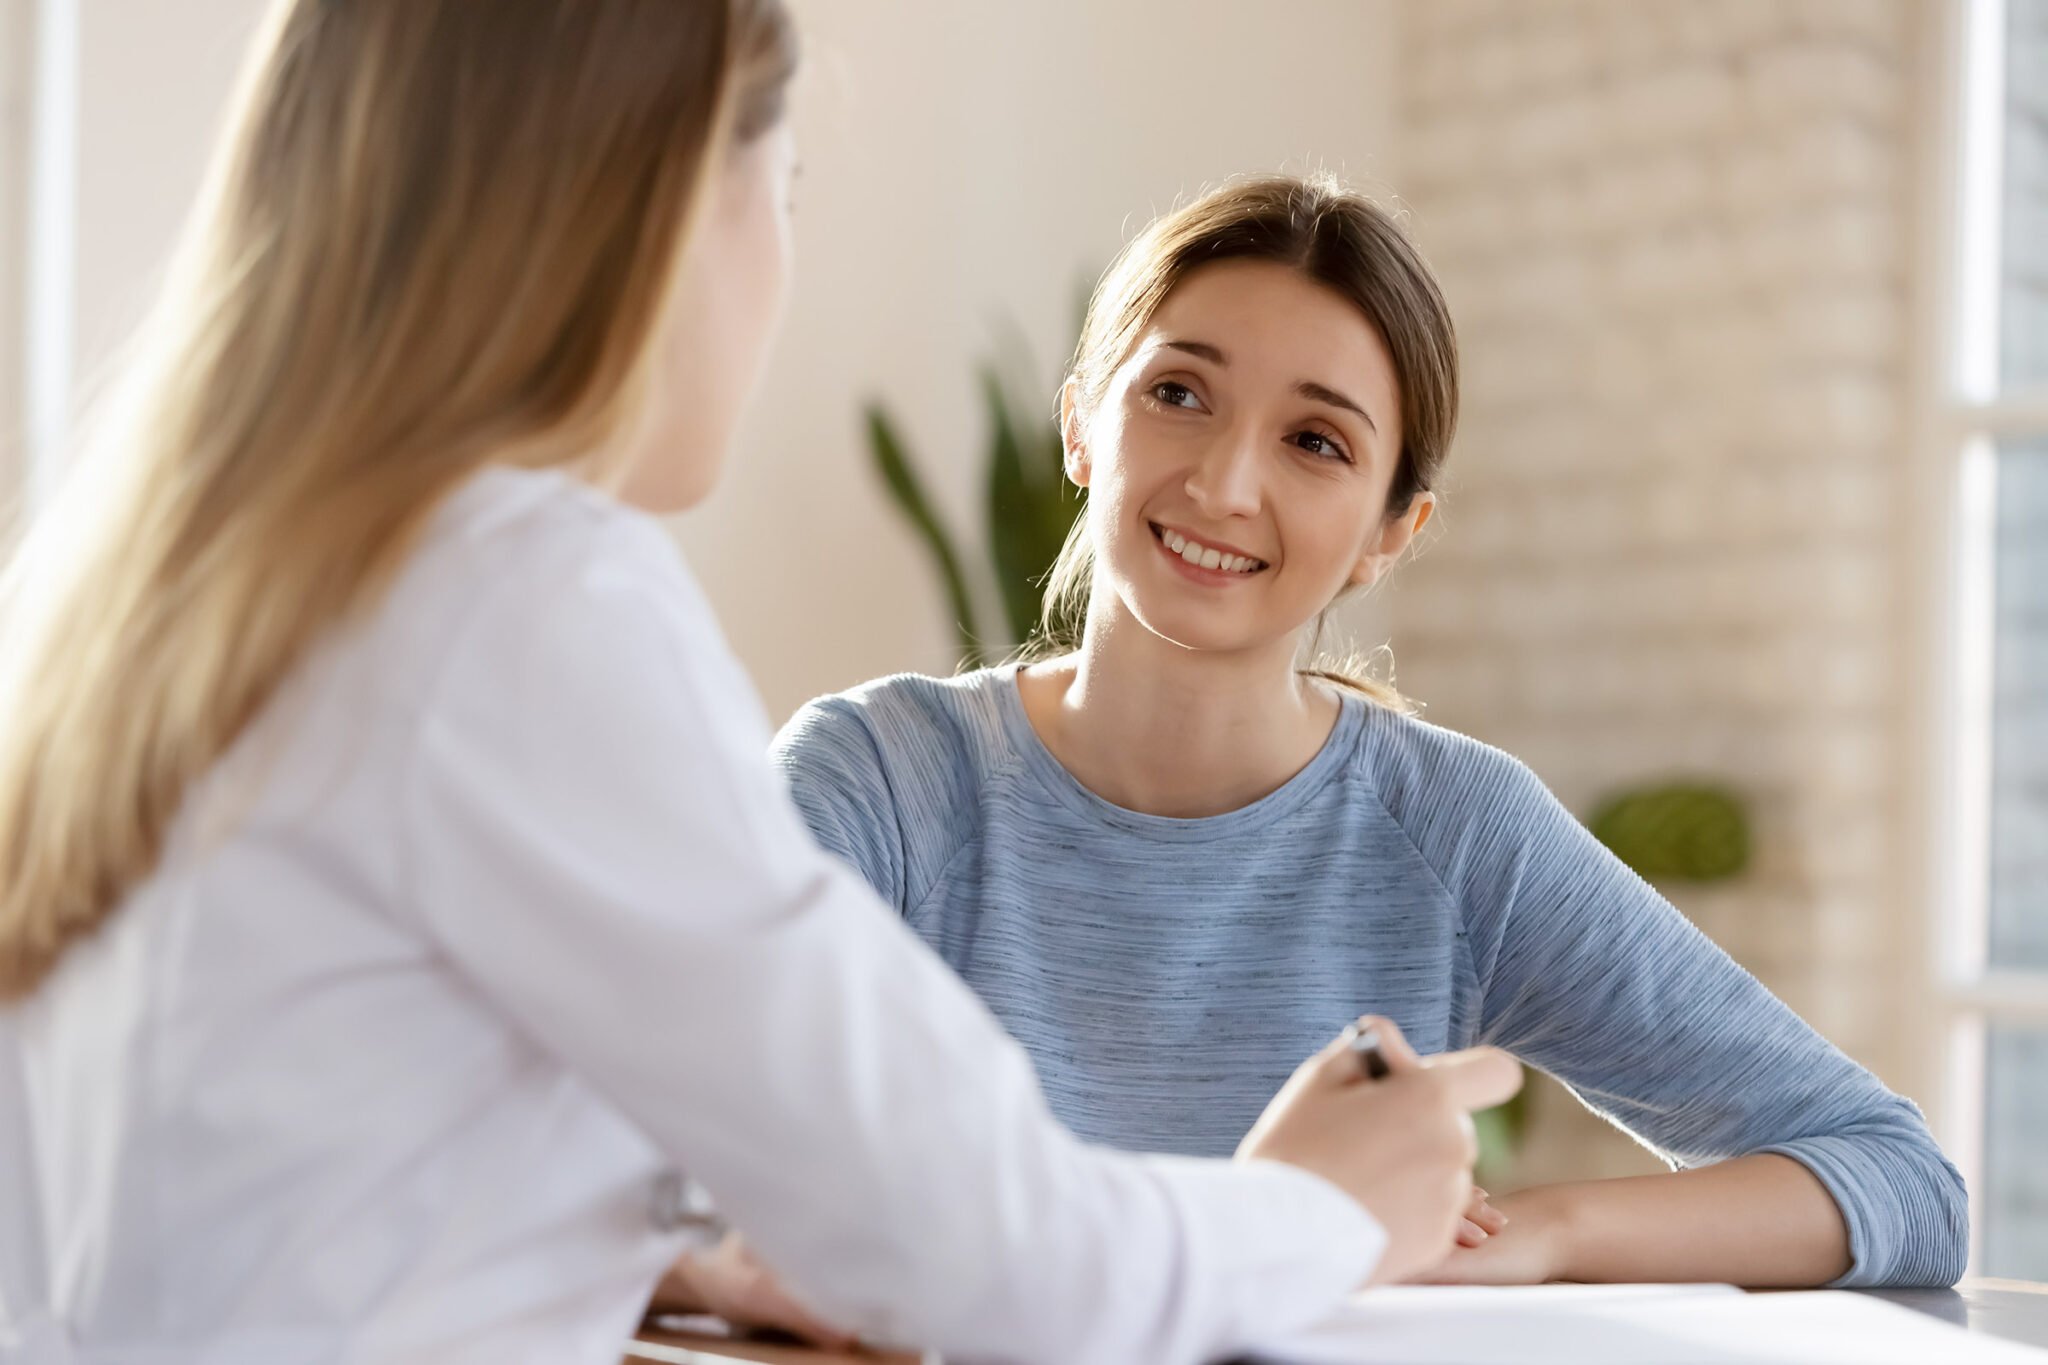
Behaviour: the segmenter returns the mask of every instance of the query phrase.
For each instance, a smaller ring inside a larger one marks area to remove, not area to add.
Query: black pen
[[[1346,1028],[1344,1035],[1349,1049],[1357,1059],[1363,1075],[1369,1080],[1382,1079],[1391,1074],[1392,1069],[1385,1056],[1377,1029],[1355,1021]]]

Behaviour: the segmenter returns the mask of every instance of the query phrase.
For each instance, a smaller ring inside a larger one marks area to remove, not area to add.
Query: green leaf
[[[1031,391],[1029,347],[1020,328],[1011,325],[996,363],[984,363],[976,372],[989,420],[989,450],[984,501],[989,562],[1011,643],[1024,643],[1039,626],[1044,584],[1086,499],[1065,480],[1063,442],[1050,405],[1013,404],[1003,374],[1024,375],[1021,391]],[[951,541],[921,495],[900,445],[877,404],[868,409],[870,436],[878,466],[905,515],[924,536],[944,578],[969,659],[985,658],[989,653],[974,630],[964,573]],[[1084,307],[1092,282],[1084,280],[1077,302]],[[1012,413],[1027,414],[1020,423]]]
[[[1746,867],[1749,854],[1749,826],[1739,798],[1721,788],[1695,783],[1674,783],[1620,794],[1606,802],[1588,823],[1594,835],[1634,871],[1647,880],[1713,881],[1734,876]]]
[[[1001,381],[992,369],[984,367],[979,375],[991,426],[987,489],[987,510],[990,550],[998,588],[1013,642],[1027,640],[1039,618],[1039,599],[1034,574],[1039,571],[1034,559],[1041,516],[1025,466],[1021,443],[1011,417]]]
[[[1038,498],[1037,515],[1029,557],[1033,567],[1030,577],[1035,601],[1042,605],[1046,581],[1077,519],[1085,513],[1085,491],[1068,483],[1064,473],[1064,449],[1056,422],[1047,420],[1045,446],[1040,459],[1048,474]],[[1066,623],[1078,630],[1080,622]]]
[[[941,576],[964,660],[972,667],[981,664],[983,652],[971,597],[952,539],[926,497],[904,446],[882,404],[871,401],[865,409],[868,440],[873,459],[899,511],[921,535]]]
[[[991,557],[1013,642],[1023,643],[1040,624],[1044,584],[1079,510],[1080,501],[1070,494],[1063,467],[1064,450],[1057,425],[1049,416],[1022,429],[1013,417],[1007,393],[997,373],[984,366],[979,375],[991,431],[988,476],[988,526]]]
[[[1533,1074],[1525,1078],[1524,1087],[1502,1105],[1472,1114],[1479,1149],[1477,1171],[1481,1183],[1495,1184],[1509,1180],[1515,1156],[1520,1149],[1527,1129],[1530,1090],[1539,1078]]]

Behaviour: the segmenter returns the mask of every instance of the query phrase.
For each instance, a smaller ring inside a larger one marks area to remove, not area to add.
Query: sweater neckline
[[[1261,830],[1297,812],[1341,772],[1362,728],[1367,701],[1347,691],[1339,693],[1340,711],[1327,738],[1309,763],[1272,792],[1238,809],[1210,816],[1187,818],[1155,815],[1122,807],[1088,788],[1061,763],[1038,734],[1026,711],[1018,682],[1021,664],[1011,663],[996,669],[994,679],[1003,729],[1009,746],[1024,768],[1046,792],[1066,808],[1101,825],[1164,842],[1199,842]]]

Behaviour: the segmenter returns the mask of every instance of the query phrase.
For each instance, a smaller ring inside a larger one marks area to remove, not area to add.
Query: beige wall
[[[1232,173],[1314,163],[1369,180],[1385,170],[1393,106],[1388,0],[1290,0],[1264,5],[1046,0],[1028,5],[932,0],[796,0],[809,65],[797,107],[805,167],[799,190],[799,278],[792,312],[750,429],[720,494],[681,525],[680,536],[778,721],[806,697],[892,670],[949,668],[952,637],[922,551],[878,496],[856,425],[863,397],[884,395],[906,425],[940,498],[964,532],[977,508],[982,437],[971,372],[1009,318],[1022,326],[1048,376],[1070,342],[1076,282],[1099,271],[1128,232],[1202,182]],[[76,0],[82,6],[76,307],[77,378],[87,380],[140,312],[203,168],[204,156],[261,0]],[[1340,60],[1303,61],[1309,47]]]
[[[951,668],[952,634],[922,551],[880,497],[856,425],[863,396],[882,394],[906,425],[957,527],[977,524],[982,435],[971,370],[1009,316],[1024,327],[1045,373],[1048,414],[1054,366],[1071,344],[1076,281],[1099,272],[1128,233],[1187,191],[1223,175],[1311,163],[1369,179],[1385,171],[1392,114],[1389,5],[1348,0],[1286,0],[1276,3],[1038,0],[1026,5],[927,0],[798,0],[811,67],[797,113],[805,166],[798,192],[799,277],[792,315],[751,429],[720,494],[683,524],[683,540],[778,721],[807,697],[889,671]]]
[[[250,32],[266,6],[259,0],[79,0],[79,40],[75,314],[77,378],[88,382],[145,307],[196,189]]]

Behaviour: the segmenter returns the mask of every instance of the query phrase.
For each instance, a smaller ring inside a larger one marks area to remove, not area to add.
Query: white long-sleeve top
[[[1051,1119],[1028,1061],[975,998],[848,870],[815,847],[764,756],[769,728],[701,595],[659,526],[562,476],[495,470],[453,497],[377,613],[323,645],[187,801],[158,868],[31,998],[0,1013],[0,1358],[12,1365],[154,1362],[616,1362],[654,1280],[683,1245],[660,1190],[686,1172],[819,1312],[880,1339],[920,1343],[966,1359],[1125,1364],[1207,1358],[1310,1319],[1370,1273],[1384,1236],[1363,1208],[1316,1176],[1284,1166],[1130,1157],[1083,1145]]]

